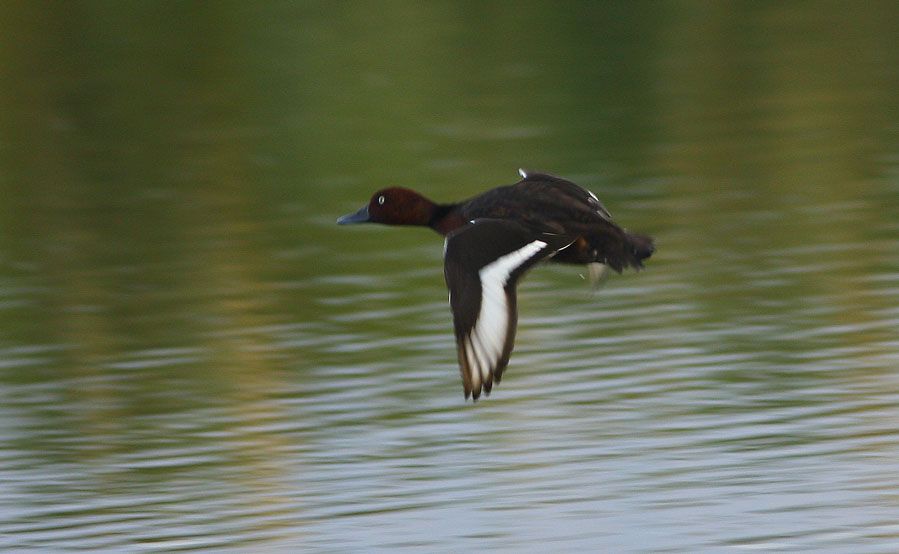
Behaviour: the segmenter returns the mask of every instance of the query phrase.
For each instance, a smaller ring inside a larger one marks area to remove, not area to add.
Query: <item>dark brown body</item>
[[[575,264],[604,263],[619,272],[626,267],[642,268],[642,260],[650,256],[654,250],[652,239],[646,236],[629,233],[614,223],[608,211],[590,192],[566,180],[547,175],[533,174],[513,185],[495,188],[460,204],[437,206],[430,226],[444,235],[473,220],[484,218],[512,220],[534,230],[567,236],[573,241],[570,246],[558,252],[552,261]]]

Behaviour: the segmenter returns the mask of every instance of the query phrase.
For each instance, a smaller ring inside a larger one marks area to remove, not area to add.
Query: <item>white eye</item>
[[[383,205],[385,202],[385,197],[382,195],[378,197],[377,201],[379,205]]]

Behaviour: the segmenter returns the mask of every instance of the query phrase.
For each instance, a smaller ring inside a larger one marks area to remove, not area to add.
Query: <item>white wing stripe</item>
[[[469,369],[471,376],[472,383],[479,383],[479,374],[480,372],[477,365],[475,361],[475,356],[470,344],[464,345],[464,348],[466,357],[468,361]]]
[[[471,336],[471,348],[478,363],[477,368],[481,379],[486,380],[490,370],[490,365],[491,356],[489,356],[486,348],[484,347],[483,342],[479,336],[473,333]]]
[[[545,242],[536,240],[517,250],[503,256],[478,270],[482,291],[481,306],[474,326],[468,338],[465,350],[471,370],[473,383],[480,381],[479,377],[486,381],[502,355],[508,333],[509,323],[508,304],[504,288],[508,281],[509,275],[546,246]]]

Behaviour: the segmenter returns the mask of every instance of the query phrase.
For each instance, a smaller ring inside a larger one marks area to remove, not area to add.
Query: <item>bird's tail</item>
[[[654,241],[651,237],[639,234],[625,232],[626,243],[624,255],[626,264],[638,269],[643,267],[643,260],[650,257],[655,251]]]
[[[618,273],[629,267],[639,269],[643,267],[643,260],[651,256],[655,249],[653,239],[645,235],[631,233],[619,228],[613,233],[604,233],[593,238],[596,257],[595,261],[607,265]]]

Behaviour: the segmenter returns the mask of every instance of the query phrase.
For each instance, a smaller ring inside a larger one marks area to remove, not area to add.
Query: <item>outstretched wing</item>
[[[477,399],[483,391],[488,395],[494,383],[499,382],[512,350],[517,323],[516,286],[518,279],[532,266],[552,256],[560,249],[572,243],[569,237],[536,232],[512,221],[492,219],[480,219],[447,236],[445,252],[445,276],[450,295],[459,362],[465,396]]]

